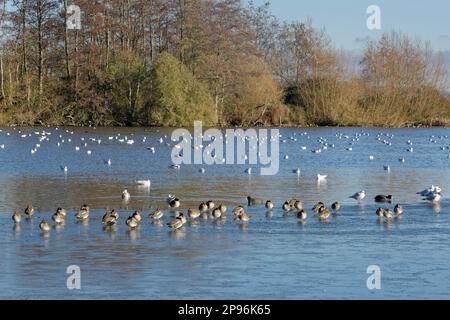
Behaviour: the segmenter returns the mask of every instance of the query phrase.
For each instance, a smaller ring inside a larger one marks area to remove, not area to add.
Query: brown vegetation
[[[437,54],[427,45],[398,32],[385,33],[378,41],[368,41],[357,74],[347,71],[347,66],[333,47],[325,31],[314,28],[311,22],[282,23],[271,14],[268,5],[257,7],[251,3],[244,7],[239,0],[73,0],[81,9],[82,30],[68,30],[65,25],[69,17],[66,9],[73,2],[66,0],[0,0],[0,125],[64,125],[177,126],[188,125],[194,120],[202,120],[209,125],[234,125],[241,126],[274,125],[393,126],[448,125],[450,121],[450,100],[442,94],[446,81],[445,69]]]

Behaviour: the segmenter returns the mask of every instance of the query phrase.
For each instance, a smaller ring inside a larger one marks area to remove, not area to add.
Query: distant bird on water
[[[358,192],[351,196],[349,197],[358,201],[359,201],[363,200],[366,196],[366,194],[364,190],[359,192]]]
[[[127,192],[129,191],[125,189],[122,193],[122,200],[127,201],[129,201],[131,196],[129,192]]]
[[[258,198],[254,198],[250,196],[247,196],[248,206],[255,206],[262,205],[263,203],[262,199]]]
[[[391,195],[378,195],[374,198],[375,202],[380,203],[387,203],[385,202],[391,203],[393,199],[393,196]]]

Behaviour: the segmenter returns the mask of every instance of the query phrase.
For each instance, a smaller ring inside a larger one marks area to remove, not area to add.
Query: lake
[[[251,176],[244,172],[250,165],[182,165],[180,170],[171,169],[170,129],[98,128],[0,128],[0,226],[0,299],[334,299],[450,299],[450,202],[446,192],[450,187],[450,129],[372,129],[350,128],[280,129],[280,170],[276,176],[260,176],[256,169]],[[173,233],[167,226],[153,225],[146,215],[159,207],[165,210],[164,222],[170,222],[172,214],[164,201],[170,193],[182,199],[182,211],[208,200],[228,204],[228,218],[217,221],[211,219],[188,222],[182,230]],[[405,209],[404,217],[387,223],[378,220],[375,211],[380,205],[373,200],[377,194],[393,194],[394,201],[390,208],[399,202]],[[232,220],[231,208],[246,203],[247,194],[275,202],[275,209],[270,213],[262,206],[245,208],[252,217],[247,225]],[[343,207],[325,223],[314,218],[311,208],[320,199],[329,206],[338,199]],[[43,218],[52,223],[51,216],[59,206],[68,209],[67,221],[63,227],[52,228],[48,235],[41,234],[39,223]],[[299,223],[295,214],[284,214],[281,204],[294,197],[303,200],[309,215],[305,223]],[[443,188],[443,198],[439,204],[430,204],[416,193],[432,185]],[[68,290],[66,268],[75,264],[81,269],[81,290]],[[105,210],[115,208],[121,215],[115,230],[103,230],[101,220]],[[35,207],[35,217],[15,225],[10,218],[15,209],[22,211],[29,202]],[[381,271],[381,290],[369,290],[366,283],[369,275],[366,268],[378,265]],[[137,209],[144,211],[144,218],[138,230],[129,230],[125,223],[125,218]],[[85,203],[91,207],[89,223],[77,223],[73,214]],[[368,197],[359,203],[348,196],[365,189]],[[151,179],[151,189],[136,186],[135,180]],[[131,200],[126,204],[120,197],[125,188],[131,193]],[[315,180],[318,173],[328,175],[328,179],[320,184]],[[323,147],[318,138],[330,147],[317,154],[310,151]],[[390,173],[382,168],[386,164],[391,167]],[[125,139],[133,139],[135,144],[127,144]],[[301,168],[300,176],[292,171]],[[148,150],[154,146],[155,154]],[[104,164],[109,158],[111,165]]]

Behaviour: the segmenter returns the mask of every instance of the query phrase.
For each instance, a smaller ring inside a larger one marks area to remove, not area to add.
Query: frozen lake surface
[[[171,129],[64,129],[46,128],[48,140],[38,141],[43,129],[1,128],[0,136],[0,198],[0,299],[339,299],[450,299],[450,203],[447,192],[450,188],[450,129],[361,129],[357,128],[281,129],[280,172],[275,176],[260,176],[256,167],[251,176],[243,172],[249,165],[182,166],[180,171],[170,169],[172,147],[168,145]],[[189,223],[180,231],[172,232],[165,226],[155,226],[145,217],[158,206],[165,209],[164,223],[172,218],[164,202],[167,194],[174,194],[182,200],[182,211],[208,200],[227,204],[230,210],[238,204],[246,204],[246,195],[274,201],[276,207],[270,215],[263,206],[246,209],[252,218],[248,225],[234,222],[230,213],[225,221],[201,220]],[[380,206],[372,201],[376,194],[393,194],[395,203],[403,204],[405,216],[388,224],[378,221],[374,211]],[[311,208],[320,199],[330,206],[336,199],[342,203],[342,210],[325,224],[314,218]],[[48,237],[42,236],[38,226],[42,219],[50,220],[57,207],[65,207],[69,213],[64,228],[53,228]],[[299,223],[295,215],[285,215],[281,208],[282,203],[296,196],[305,203],[309,216],[305,224]],[[443,188],[443,199],[439,205],[431,205],[415,193],[433,185]],[[122,216],[115,231],[103,231],[101,221],[104,210],[115,208]],[[77,264],[81,270],[81,290],[67,290],[66,267]],[[381,267],[381,290],[368,291],[366,270],[371,264]],[[14,227],[11,217],[14,210],[23,210],[29,202],[36,208],[35,217]],[[144,219],[139,229],[129,231],[124,219],[136,209],[144,210]],[[87,224],[77,224],[73,214],[84,202],[91,207],[91,216]],[[320,147],[319,136],[335,146],[317,154],[310,151]],[[348,197],[359,190],[366,190],[367,198],[359,204]],[[151,190],[136,186],[134,180],[151,179]],[[127,188],[132,196],[128,203],[122,202],[121,193]],[[328,175],[327,182],[318,184],[315,177],[319,173]],[[118,141],[126,137],[136,142],[131,145]],[[361,134],[348,151],[355,134]],[[384,171],[383,165],[391,165],[391,172]],[[41,145],[35,154],[30,153],[37,144]],[[302,169],[299,177],[292,170],[296,168]],[[64,173],[60,166],[68,166],[68,172]],[[203,174],[198,171],[202,166],[207,171]],[[111,158],[111,167],[104,163]],[[415,152],[406,151],[413,146]]]

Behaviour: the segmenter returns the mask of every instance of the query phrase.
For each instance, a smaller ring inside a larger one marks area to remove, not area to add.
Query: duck
[[[404,211],[401,205],[399,204],[397,204],[394,208],[394,213],[397,215],[401,215],[405,212]]]
[[[174,230],[177,230],[183,227],[183,223],[181,217],[177,217],[168,223],[167,224],[168,227]]]
[[[22,214],[19,212],[17,211],[16,210],[12,216],[12,220],[15,221],[13,222],[17,224],[21,222],[22,218]]]
[[[150,218],[154,220],[160,220],[163,216],[163,212],[158,207],[155,211],[149,214],[149,218]]]
[[[378,208],[376,211],[376,215],[380,218],[383,218],[384,216],[384,210],[386,210],[382,208]]]
[[[83,205],[80,209],[76,214],[75,216],[77,220],[84,220],[88,219],[89,215],[89,207],[87,205]]]
[[[335,212],[339,211],[341,207],[340,203],[337,201],[335,202],[331,205],[332,210]]]
[[[134,229],[138,227],[139,226],[139,222],[131,216],[126,220],[126,224],[130,229]]]
[[[47,232],[49,232],[51,228],[49,223],[47,221],[43,220],[42,220],[39,225],[39,227],[42,231]]]
[[[222,212],[219,208],[215,208],[212,212],[212,216],[216,219],[217,219],[221,218],[222,214]]]
[[[132,219],[133,217],[136,221],[140,222],[142,221],[142,217],[140,212],[139,211],[135,211],[132,215]]]
[[[394,214],[391,210],[387,209],[384,209],[383,214],[385,218],[389,220],[394,218]]]
[[[125,189],[122,193],[122,200],[127,201],[129,200],[131,196],[129,192],[127,192],[129,191]]]
[[[263,203],[262,199],[258,198],[254,198],[250,196],[247,196],[248,206],[255,206],[262,205]]]
[[[61,214],[62,213],[58,211],[56,212],[52,215],[52,220],[57,224],[61,224],[65,222],[65,215]]]
[[[211,201],[206,202],[207,206],[208,206],[208,210],[213,210],[215,208],[215,204],[214,202],[210,200]]]
[[[317,174],[317,180],[318,182],[322,182],[327,180],[328,176],[326,175]]]
[[[175,209],[180,207],[181,205],[181,203],[179,199],[178,198],[174,198],[169,204],[170,207]]]
[[[204,202],[202,202],[199,206],[199,208],[200,212],[204,212],[208,211],[208,205]]]
[[[111,213],[113,212],[106,212],[102,219],[102,224],[106,226],[112,226],[116,224],[117,220],[116,216]]]
[[[272,201],[271,200],[267,200],[265,204],[266,209],[270,211],[271,210],[274,208],[274,205]]]
[[[291,207],[288,201],[287,201],[283,204],[282,209],[286,212],[292,211],[291,210],[292,208]]]
[[[241,214],[245,212],[245,210],[243,206],[240,206],[236,207],[234,210],[233,208],[233,213],[235,216],[239,216]]]
[[[351,196],[349,197],[358,201],[359,201],[363,200],[366,196],[366,194],[364,190],[359,192],[358,192]]]
[[[237,216],[237,220],[244,222],[246,222],[250,221],[251,217],[250,215],[244,212],[242,213],[241,214]]]
[[[325,207],[323,206],[321,207],[320,208],[318,214],[319,219],[324,220],[328,219],[330,215],[330,211]]]
[[[301,201],[297,200],[296,200],[293,207],[297,210],[301,211],[302,210],[304,209],[304,205]]]
[[[187,219],[186,218],[182,212],[176,212],[175,214],[175,218],[179,218],[182,221],[183,225],[187,223]]]
[[[296,202],[300,200],[297,200],[299,199],[293,198],[288,202],[289,204],[289,205],[291,208],[292,210],[294,207]]]
[[[322,201],[318,201],[320,202],[316,203],[312,209],[312,211],[316,213],[316,214],[319,213],[320,209],[325,207],[325,205]]]
[[[307,215],[306,211],[302,209],[303,210],[300,210],[297,214],[297,218],[301,220],[305,220],[307,219]]]
[[[28,204],[24,211],[25,215],[29,217],[31,217],[34,213],[34,209],[32,205],[30,204]]]
[[[201,213],[200,211],[189,208],[188,211],[188,217],[192,219],[196,219],[200,217]]]
[[[61,215],[65,218],[67,214],[67,211],[63,208],[59,207],[58,209],[57,207],[56,213],[60,214]]]
[[[391,203],[393,199],[393,196],[391,195],[378,195],[374,198],[375,202],[380,203],[387,203],[385,202]]]
[[[220,204],[218,208],[221,212],[223,216],[225,214],[227,210],[227,206],[226,206],[222,204]]]

